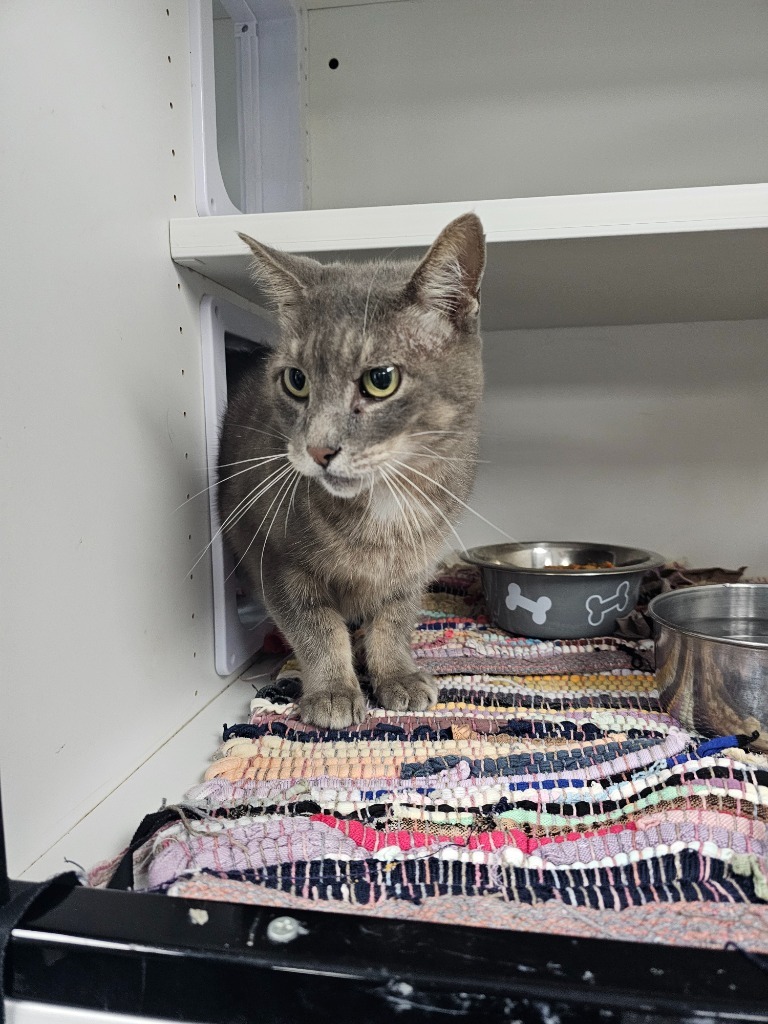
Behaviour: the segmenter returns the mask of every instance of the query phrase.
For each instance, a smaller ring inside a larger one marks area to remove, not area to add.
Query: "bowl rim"
[[[656,595],[647,605],[647,613],[658,626],[662,626],[677,633],[712,643],[735,647],[746,648],[759,652],[768,653],[768,643],[733,637],[718,637],[704,632],[679,625],[660,615],[653,606],[676,600],[676,595],[682,595],[691,592],[735,590],[768,590],[768,583],[743,582],[697,585],[681,588]]]
[[[511,573],[520,573],[562,579],[617,575],[626,576],[645,573],[666,563],[666,559],[659,553],[639,548],[602,542],[555,540],[534,540],[530,541],[511,542],[473,547],[460,553],[464,562],[481,567]],[[494,550],[518,551],[538,547],[565,547],[604,548],[619,552],[640,556],[641,560],[631,565],[619,565],[609,568],[576,570],[560,569],[548,567],[539,568],[504,565],[499,565],[490,560],[487,553]]]

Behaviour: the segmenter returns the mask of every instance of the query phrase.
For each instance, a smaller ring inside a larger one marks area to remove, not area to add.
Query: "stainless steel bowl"
[[[768,584],[735,583],[685,588],[657,596],[650,602],[648,610],[655,624],[657,676],[662,704],[685,728],[708,735],[722,735],[761,733],[752,746],[768,752]]]
[[[641,581],[646,572],[663,564],[663,557],[650,551],[607,544],[564,541],[532,541],[473,548],[463,554],[464,560],[480,567],[485,597],[490,617],[501,628],[519,635],[548,639],[567,639],[607,635],[614,633],[617,618],[627,614],[636,606]],[[599,564],[610,561],[612,568],[570,569],[571,565]]]

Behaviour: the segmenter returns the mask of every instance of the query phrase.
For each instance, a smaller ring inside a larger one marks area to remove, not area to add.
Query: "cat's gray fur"
[[[255,588],[262,589],[268,610],[295,651],[302,668],[301,718],[319,726],[342,728],[365,717],[365,703],[356,675],[348,623],[364,622],[363,654],[376,701],[394,711],[425,709],[435,701],[437,689],[431,676],[418,670],[411,656],[409,642],[421,595],[434,570],[442,546],[472,487],[478,443],[477,416],[482,389],[481,343],[478,331],[479,291],[485,256],[482,224],[469,213],[448,224],[420,263],[392,261],[330,265],[276,251],[242,235],[254,254],[253,273],[276,303],[281,337],[263,366],[247,375],[230,400],[221,435],[219,505],[227,539]],[[402,382],[391,398],[365,398],[358,383],[366,369],[398,366]],[[282,382],[285,369],[300,368],[311,386],[308,399],[291,398]],[[312,458],[307,448],[338,450],[325,467]],[[272,456],[273,461],[247,461]]]

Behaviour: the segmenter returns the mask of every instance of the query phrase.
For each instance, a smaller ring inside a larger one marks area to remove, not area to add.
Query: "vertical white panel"
[[[242,197],[244,182],[241,170],[240,147],[238,129],[238,86],[235,38],[233,24],[230,18],[217,12],[217,5],[214,5],[213,33],[216,122],[216,147],[221,174],[226,191],[233,205],[240,210],[247,210]]]
[[[224,686],[213,667],[210,582],[207,558],[190,570],[209,537],[206,499],[182,503],[207,484],[199,332],[200,277],[176,268],[169,259],[168,219],[195,213],[191,144],[189,42],[186,0],[43,0],[34,4],[16,0],[0,5],[1,233],[3,344],[0,454],[2,465],[0,760],[11,872],[23,870]],[[137,824],[127,820],[117,846]]]
[[[300,92],[299,19],[291,0],[189,0],[193,83],[193,132],[196,150],[197,205],[200,215],[301,209],[304,205],[304,140]]]

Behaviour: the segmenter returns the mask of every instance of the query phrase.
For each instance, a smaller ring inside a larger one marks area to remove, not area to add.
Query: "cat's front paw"
[[[362,722],[367,712],[365,699],[358,685],[353,688],[344,684],[336,686],[331,685],[308,693],[300,699],[299,708],[302,721],[322,728],[341,729]]]
[[[432,676],[424,672],[415,672],[409,674],[374,682],[374,692],[376,699],[383,708],[394,711],[423,711],[436,703],[438,694],[438,685]]]

